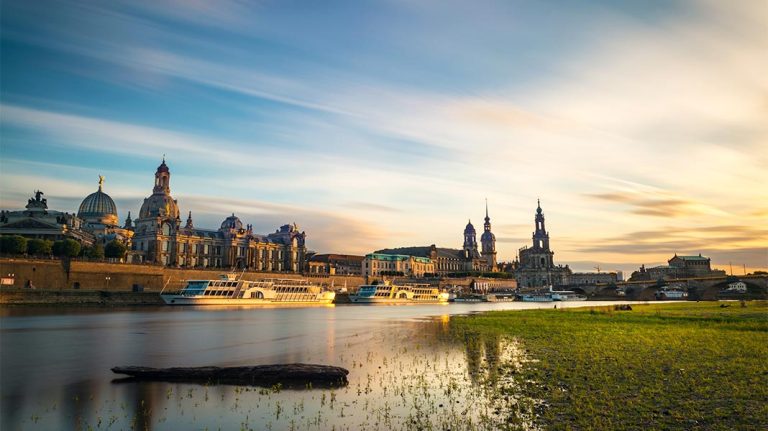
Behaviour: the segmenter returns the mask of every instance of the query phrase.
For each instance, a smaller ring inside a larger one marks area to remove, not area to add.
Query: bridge
[[[662,280],[663,282],[656,280],[630,281],[613,284],[599,284],[587,286],[579,286],[575,291],[582,291],[589,296],[602,297],[617,297],[616,289],[626,291],[626,299],[641,300],[655,300],[655,292],[662,286],[677,286],[687,291],[689,295],[688,300],[742,299],[768,299],[768,275],[754,275],[703,277],[694,277]],[[737,293],[723,292],[734,282],[743,282],[747,289],[747,293]]]

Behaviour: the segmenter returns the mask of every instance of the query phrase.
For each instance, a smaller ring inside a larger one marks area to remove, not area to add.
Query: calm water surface
[[[495,384],[495,370],[502,362],[520,358],[516,346],[505,340],[463,340],[449,335],[450,316],[490,310],[548,308],[553,304],[515,303],[375,306],[350,305],[296,308],[202,308],[168,307],[115,310],[101,309],[3,309],[0,319],[0,371],[2,430],[135,429],[142,430],[215,429],[338,429],[493,429],[502,420],[488,382]],[[296,362],[319,363],[349,368],[349,386],[336,389],[283,390],[264,388],[145,382],[118,383],[109,368],[123,364],[159,367],[216,365],[220,366],[249,365]],[[601,306],[601,302],[557,304],[568,306]]]

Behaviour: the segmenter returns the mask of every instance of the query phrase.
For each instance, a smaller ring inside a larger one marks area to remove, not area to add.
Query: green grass
[[[768,301],[748,302],[746,309],[734,301],[725,309],[716,302],[633,305],[634,311],[615,311],[611,308],[593,308],[496,312],[452,319],[452,328],[462,339],[501,335],[519,340],[532,360],[511,377],[518,383],[523,396],[545,401],[544,405],[535,409],[536,422],[546,429],[768,429]],[[500,391],[512,391],[508,386]]]

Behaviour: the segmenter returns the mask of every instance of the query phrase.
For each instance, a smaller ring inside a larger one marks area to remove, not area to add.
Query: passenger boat
[[[664,286],[654,294],[657,300],[672,300],[679,299],[683,300],[688,298],[688,293],[682,289],[668,286]]]
[[[385,283],[372,285],[361,285],[356,293],[350,295],[350,301],[353,303],[443,303],[448,302],[449,294],[427,284],[413,284],[397,285],[386,281]]]
[[[174,293],[161,293],[161,297],[166,304],[171,305],[259,305],[282,304],[331,304],[335,297],[335,292],[326,290],[318,285],[302,279],[269,279],[253,281],[239,280],[232,274],[223,274],[219,280],[190,280],[181,291]]]
[[[550,293],[553,301],[586,301],[587,297],[584,295],[578,294],[572,291],[551,291]]]
[[[542,291],[519,294],[518,296],[521,301],[528,302],[542,302],[565,301],[586,301],[587,299],[586,295],[579,294],[573,291],[554,291],[551,286],[546,291]]]
[[[554,300],[550,292],[545,292],[541,293],[531,292],[533,293],[518,294],[520,301],[527,302],[551,302]]]

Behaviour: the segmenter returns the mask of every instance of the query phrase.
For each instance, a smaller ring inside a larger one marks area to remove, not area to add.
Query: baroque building
[[[483,233],[481,237],[481,248],[478,247],[477,234],[474,225],[469,220],[463,232],[463,244],[461,249],[436,247],[437,245],[394,248],[378,250],[374,254],[381,254],[402,255],[429,258],[434,264],[434,273],[440,275],[462,272],[484,272],[497,270],[495,236],[491,231],[491,224],[486,203],[486,214]]]
[[[672,258],[668,260],[668,265],[663,265],[646,268],[643,264],[639,270],[632,273],[629,281],[645,281],[687,278],[721,276],[725,276],[726,272],[722,270],[711,269],[711,259],[700,255],[678,256],[676,253]]]
[[[515,266],[515,277],[520,287],[539,287],[567,285],[571,271],[568,265],[555,265],[553,258],[554,252],[550,249],[549,236],[545,226],[545,216],[538,200],[535,218],[535,230],[532,236],[532,247],[525,246],[519,250],[519,260]]]
[[[305,240],[306,235],[295,223],[283,225],[273,233],[266,235],[255,234],[251,224],[245,224],[233,214],[224,219],[218,230],[195,228],[191,211],[182,224],[178,202],[170,194],[170,171],[164,159],[156,171],[152,195],[144,200],[134,225],[133,253],[145,262],[180,267],[215,267],[248,269],[258,271],[301,272],[305,266],[306,254]]]

